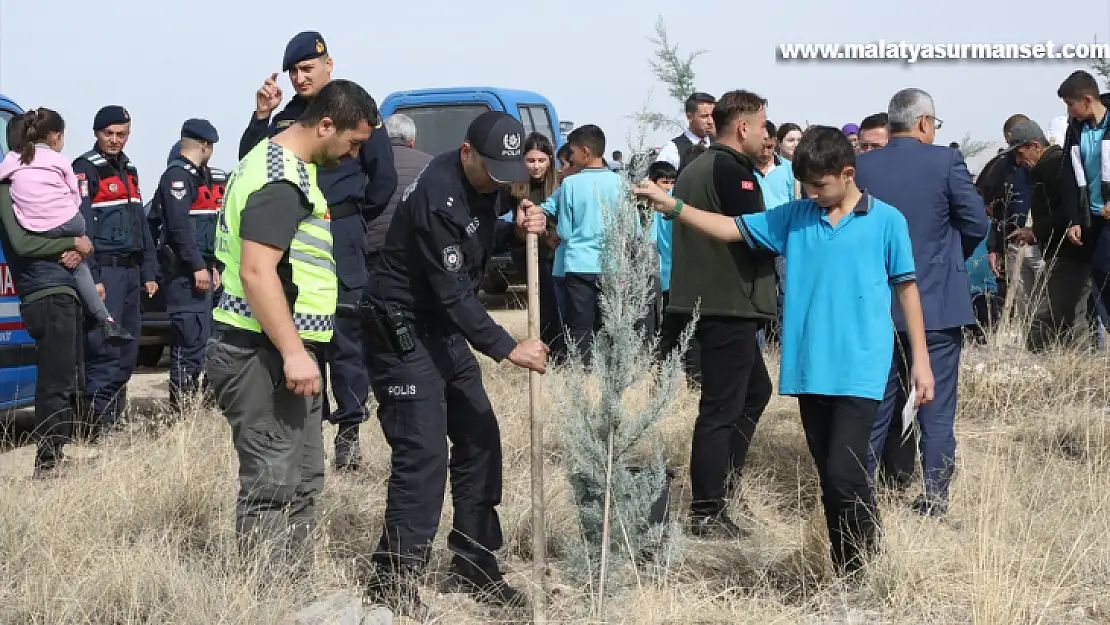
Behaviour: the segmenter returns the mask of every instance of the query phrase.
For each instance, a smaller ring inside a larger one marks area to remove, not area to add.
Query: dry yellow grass
[[[885,549],[861,586],[843,587],[828,576],[815,480],[792,399],[775,397],[758,429],[744,483],[747,504],[758,523],[754,538],[736,543],[690,542],[685,564],[658,583],[630,589],[608,603],[603,617],[590,616],[588,593],[561,584],[553,573],[552,622],[664,624],[879,623],[1071,624],[1110,623],[1110,430],[1106,408],[1110,390],[1107,359],[1088,355],[1056,354],[1035,359],[1016,350],[978,347],[965,355],[958,424],[959,458],[950,517],[940,521],[914,517],[900,501],[884,500]],[[138,431],[104,444],[98,459],[56,481],[12,480],[0,499],[0,622],[24,624],[277,623],[330,589],[354,586],[355,557],[369,553],[377,539],[388,472],[388,451],[373,420],[363,427],[366,468],[356,476],[330,474],[318,514],[322,530],[316,570],[309,585],[262,584],[234,560],[233,512],[236,480],[228,427],[218,414],[202,411],[162,432]],[[527,374],[483,359],[487,388],[501,419],[506,481],[500,514],[506,535],[505,559],[517,584],[527,586],[530,502]],[[672,494],[672,514],[683,515],[688,499],[685,469],[696,395],[684,391],[657,432],[678,475]],[[554,562],[560,554],[560,539],[576,529],[560,462],[559,424],[548,421],[547,462],[549,553]],[[425,595],[441,613],[435,622],[454,624],[505,622],[459,595],[440,595],[430,583]],[[443,570],[448,559],[443,543],[451,511],[447,501],[432,570]],[[523,333],[523,314],[504,314],[514,332]]]

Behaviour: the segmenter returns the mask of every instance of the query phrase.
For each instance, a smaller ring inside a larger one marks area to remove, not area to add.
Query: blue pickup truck
[[[33,404],[37,371],[35,365],[35,343],[27,333],[20,314],[19,302],[7,263],[0,248],[0,411],[5,412]],[[22,109],[12,100],[0,94],[0,156],[8,152],[6,133],[8,121],[15,115],[23,113]]]
[[[457,148],[463,142],[468,125],[480,115],[491,110],[506,112],[522,122],[526,134],[538,132],[548,137],[557,149],[564,144],[566,135],[573,126],[571,122],[560,120],[552,103],[545,97],[535,92],[486,86],[424,89],[394,92],[385,97],[379,108],[383,118],[398,112],[412,118],[417,128],[415,148],[433,156]],[[524,269],[515,267],[510,254],[506,252],[491,258],[482,288],[486,293],[499,294],[506,292],[511,284],[526,284]]]

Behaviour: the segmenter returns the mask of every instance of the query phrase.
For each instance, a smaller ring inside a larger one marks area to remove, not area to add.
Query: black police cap
[[[523,151],[524,129],[522,123],[510,115],[497,111],[489,111],[476,118],[467,129],[466,140],[481,156],[486,169],[495,182],[505,184],[528,181],[529,175],[525,164]]]
[[[184,122],[181,131],[181,137],[212,143],[217,143],[219,139],[217,131],[213,125],[206,120],[193,118]]]
[[[315,31],[305,31],[294,36],[288,43],[284,54],[282,71],[290,71],[295,64],[303,61],[318,58],[328,53],[326,43],[320,34]]]
[[[109,126],[117,124],[130,123],[131,119],[129,113],[124,107],[116,105],[110,105],[102,108],[98,111],[94,118],[93,127],[93,131],[101,131]]]

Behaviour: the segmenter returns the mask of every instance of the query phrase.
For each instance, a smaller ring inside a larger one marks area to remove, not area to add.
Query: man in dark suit
[[[920,448],[926,491],[914,503],[915,511],[927,515],[945,514],[956,449],[954,427],[962,327],[975,322],[965,263],[989,231],[989,219],[960,152],[948,147],[931,145],[940,126],[931,97],[920,89],[904,89],[893,96],[888,109],[890,137],[888,146],[858,155],[856,184],[877,198],[898,208],[908,221],[927,334],[930,360],[936,383],[934,402],[921,407],[917,416],[920,427]],[[892,315],[898,339],[885,397],[880,407],[872,433],[869,471],[872,475],[881,456],[884,475],[896,484],[906,484],[913,472],[916,456],[913,445],[902,442],[901,410],[909,390],[905,385],[907,365],[912,367],[903,315],[895,304]]]

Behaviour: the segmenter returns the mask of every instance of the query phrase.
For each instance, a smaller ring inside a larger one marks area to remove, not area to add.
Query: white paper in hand
[[[907,397],[906,403],[902,412],[902,437],[906,438],[907,434],[911,427],[916,417],[917,409],[915,406],[916,402],[916,387],[911,387]]]

